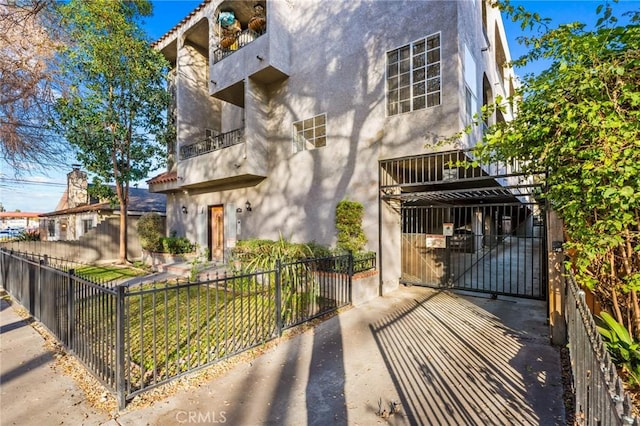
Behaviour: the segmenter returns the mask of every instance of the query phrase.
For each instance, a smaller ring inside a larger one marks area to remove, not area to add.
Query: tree
[[[12,4],[5,2],[0,5],[0,154],[3,160],[18,172],[39,167],[43,168],[58,163],[64,150],[60,147],[64,146],[47,127],[55,93],[61,93],[63,85],[55,71],[55,53],[61,42],[58,23],[54,9],[54,0],[20,0]]]
[[[513,121],[497,124],[490,129],[475,153],[484,162],[519,159],[527,171],[547,171],[545,197],[563,219],[571,257],[570,263],[580,284],[592,289],[604,307],[614,313],[617,319],[636,334],[640,335],[640,307],[637,293],[640,288],[640,84],[640,11],[625,16],[625,25],[615,16],[609,3],[597,6],[598,23],[592,30],[580,22],[548,28],[548,21],[519,7],[514,7],[507,1],[500,5],[514,21],[519,21],[523,27],[541,28],[541,35],[522,39],[530,51],[514,63],[521,66],[541,58],[550,62],[549,68],[537,75],[525,76],[515,96],[505,101],[515,103],[518,114]],[[492,114],[491,107],[484,114]]]
[[[58,131],[78,150],[78,159],[94,177],[90,191],[94,196],[107,197],[119,204],[120,220],[120,237],[119,262],[127,262],[127,213],[130,183],[144,178],[153,170],[162,165],[166,133],[165,113],[168,105],[167,78],[168,64],[159,52],[152,49],[139,25],[141,18],[151,14],[151,4],[145,0],[73,0],[60,6],[63,21],[73,42],[62,51],[62,71],[71,84],[68,94],[60,98],[56,106]]]

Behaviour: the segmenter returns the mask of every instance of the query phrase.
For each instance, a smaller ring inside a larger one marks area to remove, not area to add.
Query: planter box
[[[379,276],[377,270],[371,270],[355,274],[352,278],[352,303],[355,307],[361,305],[379,296]]]

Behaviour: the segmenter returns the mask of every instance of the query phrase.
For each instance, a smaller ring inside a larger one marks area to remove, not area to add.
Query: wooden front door
[[[223,206],[214,206],[209,208],[209,247],[211,260],[216,261],[224,261],[224,211]]]

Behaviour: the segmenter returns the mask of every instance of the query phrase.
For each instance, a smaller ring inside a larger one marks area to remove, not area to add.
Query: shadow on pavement
[[[29,321],[23,320],[18,320],[20,321],[16,321],[9,324],[1,325],[0,328],[0,334],[2,334],[22,327],[26,326],[32,322],[33,322],[33,320]]]
[[[35,368],[45,364],[53,360],[52,354],[47,352],[40,355],[8,371],[4,372],[0,375],[0,384],[5,385],[9,382],[18,378],[22,375],[30,371]]]
[[[563,424],[563,418],[558,418],[558,413],[563,413],[561,398],[554,398],[563,392],[554,386],[562,386],[560,377],[549,377],[547,364],[556,366],[560,363],[558,350],[550,345],[545,325],[545,302],[492,300],[479,297],[465,297],[444,291],[406,302],[393,313],[370,326],[379,349],[391,374],[409,422],[445,425],[472,424]]]

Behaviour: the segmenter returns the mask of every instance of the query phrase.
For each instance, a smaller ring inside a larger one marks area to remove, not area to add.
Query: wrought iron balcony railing
[[[244,142],[244,128],[240,128],[232,131],[209,137],[199,141],[186,145],[180,146],[180,159],[183,160],[191,158],[238,144]]]
[[[259,37],[266,33],[266,30],[261,32],[257,32],[250,29],[246,29],[238,34],[235,38],[235,42],[231,43],[229,47],[225,48],[220,47],[216,49],[213,53],[213,62],[214,64],[218,62],[236,51],[249,44]]]

